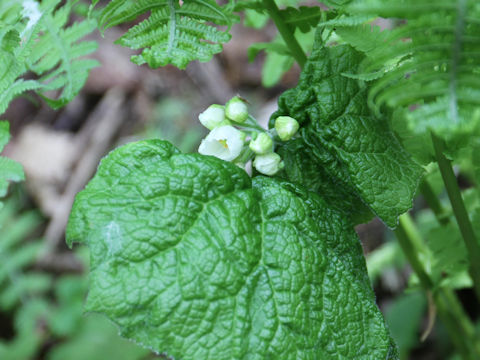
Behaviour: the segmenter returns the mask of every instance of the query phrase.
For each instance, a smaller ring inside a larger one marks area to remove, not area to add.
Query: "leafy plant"
[[[14,334],[10,340],[0,340],[0,358],[5,359],[20,360],[37,358],[45,341],[55,345],[50,347],[46,358],[51,360],[58,359],[82,359],[86,356],[90,359],[105,359],[110,358],[130,360],[145,358],[150,352],[138,347],[119,337],[114,325],[100,315],[84,317],[82,309],[89,279],[83,275],[63,275],[57,280],[49,273],[36,268],[35,262],[46,249],[44,241],[31,237],[42,220],[35,210],[22,212],[20,204],[9,198],[4,208],[0,210],[0,227],[1,231],[0,258],[2,265],[0,269],[0,313],[13,318]]]
[[[480,7],[477,2],[465,0],[460,2],[449,0],[440,2],[435,12],[431,12],[431,1],[369,1],[352,1],[346,8],[348,12],[386,18],[401,18],[406,20],[403,24],[390,31],[379,33],[378,29],[372,32],[368,26],[361,25],[347,32],[337,29],[339,33],[355,46],[361,41],[370,43],[370,49],[363,47],[363,51],[369,55],[362,67],[363,73],[378,72],[380,78],[376,80],[369,93],[369,101],[378,109],[384,104],[394,108],[402,107],[407,109],[414,105],[422,105],[405,114],[406,120],[414,133],[421,133],[432,129],[444,138],[449,138],[457,134],[478,135],[478,102],[479,82],[478,63],[479,25],[477,20],[480,15]],[[391,66],[394,59],[396,66]],[[440,26],[438,19],[442,19]]]
[[[23,359],[32,358],[40,346],[43,340],[43,334],[38,328],[38,320],[45,316],[47,312],[47,305],[38,299],[45,295],[51,284],[51,277],[37,271],[27,271],[28,267],[32,265],[44,248],[44,244],[39,239],[28,242],[24,241],[39,224],[40,218],[37,212],[29,212],[18,214],[19,205],[10,200],[0,212],[0,227],[1,231],[0,252],[0,260],[2,264],[0,271],[0,313],[15,312],[15,326],[16,336],[10,342],[0,341],[0,358]]]
[[[90,69],[97,66],[97,62],[91,59],[81,58],[94,51],[97,46],[95,42],[89,41],[77,42],[83,37],[92,31],[95,25],[94,21],[77,22],[70,26],[66,26],[72,6],[77,2],[68,0],[65,5],[59,7],[60,0],[47,0],[40,3],[35,0],[4,0],[0,5],[0,56],[2,60],[0,64],[0,114],[3,113],[12,99],[25,91],[32,90],[38,91],[51,107],[58,108],[71,101],[85,83]],[[60,90],[60,95],[56,98],[50,98],[45,95],[53,90]],[[27,72],[32,72],[39,78],[35,79],[26,79]]]
[[[91,250],[90,290],[85,309],[105,314],[119,326],[122,335],[156,351],[184,359],[398,359],[400,355],[374,299],[361,248],[353,227],[377,215],[396,235],[399,246],[414,272],[410,285],[425,294],[443,322],[459,355],[466,360],[480,358],[480,347],[475,328],[452,289],[472,284],[480,300],[480,254],[479,229],[471,223],[480,218],[478,138],[478,4],[472,0],[444,0],[434,12],[429,1],[327,0],[328,11],[317,7],[302,7],[299,1],[288,1],[288,8],[279,8],[280,1],[232,1],[220,7],[214,0],[159,1],[112,0],[98,12],[93,1],[91,14],[104,29],[151,14],[132,27],[117,42],[142,51],[131,60],[154,67],[170,64],[183,68],[192,60],[208,61],[230,37],[229,28],[239,18],[233,13],[247,11],[247,21],[272,19],[281,36],[271,43],[254,45],[250,50],[251,59],[262,49],[283,60],[278,68],[266,67],[266,85],[273,84],[295,60],[302,69],[298,85],[279,96],[278,109],[271,117],[268,129],[263,129],[251,114],[244,99],[236,96],[224,105],[213,104],[198,117],[210,131],[199,147],[200,154],[184,154],[167,142],[159,140],[140,141],[116,149],[102,161],[94,178],[76,198],[67,229],[67,243],[85,242]],[[399,322],[405,302],[398,300],[389,317],[404,357],[414,345],[418,321]],[[432,168],[418,165],[436,161],[451,207],[446,205],[425,175]],[[407,213],[419,188],[431,211],[426,218],[420,213],[416,221]],[[467,167],[473,186],[467,193],[459,188],[451,160]],[[14,33],[2,33],[2,48],[12,57]],[[383,30],[370,26],[377,17],[390,18],[391,29]],[[418,318],[423,312],[424,295],[414,298]],[[2,18],[18,16],[21,7],[12,5]],[[251,176],[242,168],[252,159],[253,170]],[[27,14],[26,29],[36,16]],[[60,88],[71,82],[51,82]],[[310,34],[301,45],[300,34]],[[24,9],[32,9],[24,0]]]
[[[231,14],[231,6],[219,6],[214,0],[193,0],[185,1],[181,6],[178,0],[113,0],[102,10],[99,19],[99,24],[105,28],[131,21],[147,12],[151,12],[149,17],[133,27],[117,41],[121,45],[136,49],[143,49],[142,53],[132,57],[132,61],[140,65],[146,63],[151,67],[157,67],[172,64],[182,69],[186,67],[188,63],[194,60],[205,62],[209,61],[214,54],[221,52],[223,43],[229,41],[230,37],[228,31],[233,23],[237,21],[237,17]],[[210,22],[220,26],[227,26],[226,32],[214,27],[205,23]],[[95,5],[98,1],[92,1]]]
[[[175,357],[268,358],[281,353],[287,359],[307,356],[314,358],[326,353],[330,356],[392,358],[395,351],[374,301],[357,238],[342,213],[332,211],[320,197],[292,184],[261,177],[251,180],[244,171],[235,166],[211,157],[181,154],[169,144],[161,141],[138,142],[120,148],[103,161],[95,178],[77,198],[67,232],[70,242],[86,239],[91,251],[91,289],[86,305],[89,310],[108,314],[120,327],[122,334],[158,351],[165,351]],[[339,313],[348,313],[348,321],[335,315]],[[350,345],[342,351],[340,345],[347,339]],[[356,326],[364,323],[364,330],[360,331]],[[134,314],[129,303],[136,304]],[[284,282],[297,284],[292,288]],[[192,327],[184,326],[186,320]]]
[[[14,161],[5,157],[0,157],[0,199],[6,195],[8,187],[10,181],[20,181],[24,179],[24,174],[21,165]],[[5,121],[0,121],[0,153],[8,142],[10,137],[9,130],[9,123]],[[3,206],[3,204],[0,200],[0,210]]]

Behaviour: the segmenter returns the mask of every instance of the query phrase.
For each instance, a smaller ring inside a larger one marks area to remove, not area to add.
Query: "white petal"
[[[206,155],[211,155],[226,161],[231,161],[239,156],[243,148],[244,143],[242,133],[238,130],[231,126],[222,126],[212,130],[202,142],[199,148],[199,153]]]

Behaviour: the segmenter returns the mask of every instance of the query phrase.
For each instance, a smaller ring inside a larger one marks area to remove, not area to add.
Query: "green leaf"
[[[292,67],[294,63],[294,58],[290,55],[286,56],[278,53],[279,52],[267,52],[265,60],[262,71],[262,85],[265,87],[272,87],[278,83],[281,79],[284,74]]]
[[[149,351],[121,338],[114,324],[98,314],[85,317],[82,310],[84,299],[87,289],[87,276],[73,276],[63,275],[55,285],[55,298],[58,305],[48,318],[49,328],[56,335],[66,340],[54,347],[48,354],[47,359],[52,360],[60,359],[79,360],[87,359],[92,360],[103,360],[107,359],[126,360],[145,359]]]
[[[50,0],[39,3],[35,0],[5,0],[0,7],[0,21],[6,30],[0,29],[0,98],[0,114],[4,112],[11,100],[17,96],[27,91],[32,90],[39,92],[51,107],[58,108],[71,101],[83,86],[88,76],[90,69],[98,65],[97,61],[83,57],[96,50],[97,44],[91,41],[79,41],[95,28],[95,22],[91,20],[80,22],[67,26],[71,9],[76,1],[68,1],[60,7],[60,0]],[[25,75],[31,71],[38,76],[34,79],[25,80]],[[58,91],[58,96],[53,98],[49,97],[51,91]]]
[[[74,335],[66,341],[54,347],[49,353],[47,359],[50,360],[82,360],[86,359],[93,360],[104,360],[108,359],[123,360],[135,360],[148,359],[149,351],[142,348],[118,336],[117,331],[114,325],[106,319],[97,314],[93,314],[83,319],[80,327]]]
[[[416,293],[406,294],[395,299],[386,312],[385,317],[394,338],[399,347],[400,352],[403,358],[408,358],[409,351],[419,343],[421,321],[426,309],[427,304],[424,293]]]
[[[135,49],[143,49],[140,55],[133,56],[132,61],[139,65],[146,63],[152,68],[172,64],[183,70],[192,61],[197,60],[204,62],[210,61],[213,55],[222,51],[222,44],[228,42],[231,36],[228,32],[232,24],[238,21],[238,17],[232,14],[230,6],[220,6],[213,0],[187,0],[181,6],[178,0],[112,0],[102,11],[99,18],[99,25],[107,28],[134,20],[138,17],[150,12],[150,16],[130,29],[117,42],[122,45]],[[227,26],[227,30],[223,31],[206,23],[212,23],[218,26]]]
[[[368,273],[371,281],[374,285],[376,283],[378,278],[388,270],[397,269],[402,269],[405,265],[406,261],[398,242],[390,241],[383,244],[367,255],[366,258]]]
[[[344,15],[319,23],[319,26],[335,28],[336,27],[351,27],[358,26],[364,24],[369,21],[372,20],[372,16],[366,15],[357,15],[343,16]]]
[[[377,118],[371,113],[367,105],[367,90],[364,83],[341,75],[345,72],[354,70],[364,57],[349,46],[328,47],[314,46],[314,49],[302,73],[297,87],[286,91],[279,99],[279,110],[271,117],[271,126],[276,116],[287,115],[293,117],[301,124],[300,134],[309,148],[318,168],[322,167],[334,183],[342,184],[353,198],[359,198],[365,204],[390,227],[396,226],[398,216],[410,208],[422,171],[421,167],[414,162],[398,141],[385,120]]]
[[[480,133],[480,113],[478,109],[480,96],[480,73],[478,69],[478,53],[480,49],[479,23],[480,7],[477,0],[445,0],[436,3],[435,11],[432,11],[431,0],[359,0],[352,3],[347,9],[354,17],[363,15],[386,18],[390,22],[396,25],[392,30],[385,30],[378,34],[378,40],[370,43],[376,47],[362,49],[368,54],[359,71],[369,73],[385,69],[385,74],[372,85],[369,92],[369,104],[379,112],[386,107],[392,109],[405,109],[405,120],[413,132],[423,134],[433,131],[439,136],[446,140],[456,139],[459,146],[469,142],[464,137],[477,137]],[[363,42],[373,34],[365,34],[368,28],[360,33],[351,28],[348,37],[356,42]]]
[[[258,29],[265,27],[268,22],[269,18],[267,14],[265,13],[250,9],[245,9],[244,14],[244,26],[253,28]]]
[[[436,227],[429,232],[428,237],[428,246],[432,252],[432,266],[431,270],[433,279],[444,286],[459,288],[470,286],[470,281],[467,280],[467,284],[455,280],[468,278],[468,272],[469,264],[467,251],[465,244],[456,224],[452,218],[449,223],[443,226]]]
[[[264,50],[270,52],[283,55],[287,55],[291,57],[291,54],[287,46],[277,38],[278,40],[270,42],[255,43],[251,45],[248,49],[247,53],[249,62],[253,62],[259,53]]]
[[[91,254],[90,291],[86,304],[87,310],[106,314],[119,326],[121,334],[157,351],[182,359],[281,359],[397,359],[396,351],[377,307],[367,274],[360,244],[352,227],[342,214],[329,208],[319,196],[286,182],[264,177],[250,178],[242,169],[216,158],[194,154],[181,154],[170,144],[157,140],[129,144],[116,150],[103,160],[95,177],[76,198],[67,229],[67,243],[82,242],[89,246]]]
[[[373,26],[370,24],[366,24],[354,25],[355,21],[352,20],[356,19],[358,22],[362,17],[358,18],[347,17],[344,22],[352,21],[351,25],[342,24],[339,20],[339,24],[335,25],[336,29],[335,32],[345,41],[357,50],[363,52],[368,56],[373,56],[377,55],[375,52],[378,48],[384,46],[389,40],[392,35],[392,32],[382,30],[380,26]],[[362,19],[366,20],[368,19],[364,18]]]
[[[281,37],[277,36],[271,43],[256,43],[250,46],[248,50],[248,55],[249,61],[253,61],[260,51],[265,50],[266,56],[262,70],[262,85],[266,87],[271,87],[277,84],[285,73],[292,67],[295,61],[293,56]],[[295,36],[301,47],[306,53],[310,52],[314,37],[314,32],[313,30],[303,34],[301,31],[296,31]]]
[[[311,29],[316,27],[322,16],[320,7],[316,6],[313,7],[301,6],[298,9],[293,7],[288,7],[280,11],[281,15],[285,21],[286,24],[290,26],[294,29],[297,28],[304,33],[308,32]]]
[[[8,142],[10,138],[9,127],[9,123],[5,121],[0,121],[0,152],[2,151],[5,146]]]
[[[468,273],[469,263],[467,250],[461,234],[457,225],[451,209],[447,209],[449,223],[440,225],[434,215],[430,210],[424,210],[417,213],[416,220],[419,228],[421,232],[421,236],[427,240],[428,250],[423,257],[419,256],[436,287],[445,287],[453,289],[460,289],[472,286],[472,281]],[[474,206],[468,206],[466,203],[472,215]]]
[[[417,162],[425,166],[435,161],[435,156],[430,133],[419,133],[412,131],[405,119],[408,118],[409,109],[400,108],[394,110],[390,116],[390,121],[392,128],[401,141],[404,147],[414,158]],[[441,186],[443,190],[443,181],[441,181]]]
[[[45,273],[40,273],[32,269],[34,264],[44,247],[44,243],[38,240],[24,241],[27,237],[31,236],[41,221],[39,214],[31,211],[19,214],[19,205],[10,199],[0,211],[0,268],[0,313],[13,315],[15,328],[14,337],[7,339],[0,339],[0,359],[34,359],[45,339],[45,320],[48,316],[49,304],[40,296],[44,295],[46,300],[45,292],[50,288],[51,276]]]
[[[18,311],[15,318],[15,331],[16,335],[14,339],[7,341],[0,339],[0,358],[3,359],[21,360],[26,359],[34,359],[40,350],[45,340],[44,335],[44,329],[41,328],[41,324],[44,323],[44,319],[48,316],[49,307],[47,302],[42,299],[32,299],[21,306]]]
[[[302,138],[297,139],[284,143],[277,147],[276,151],[283,159],[285,166],[284,170],[278,176],[294,183],[301,184],[309,190],[321,195],[323,199],[327,201],[330,207],[348,214],[351,217],[354,224],[367,222],[374,216],[370,210],[355,193],[349,191],[348,185],[340,178],[331,177],[330,175],[312,153]]]
[[[5,196],[8,188],[9,182],[16,182],[24,180],[24,175],[22,167],[19,163],[5,157],[0,157],[0,198]],[[9,123],[5,121],[0,121],[0,154],[7,143],[10,137],[9,130]],[[2,203],[0,200],[0,210],[2,207]]]

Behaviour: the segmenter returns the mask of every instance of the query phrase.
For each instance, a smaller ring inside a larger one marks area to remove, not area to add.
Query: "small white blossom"
[[[279,116],[275,121],[275,128],[277,132],[278,135],[282,141],[285,141],[289,140],[295,135],[299,128],[299,124],[294,118],[287,116]]]
[[[256,156],[253,165],[260,173],[271,176],[275,174],[284,167],[281,157],[277,154],[272,152],[264,155],[260,155]]]
[[[199,116],[199,120],[202,124],[204,126],[210,130],[212,130],[217,127],[221,126],[224,121],[226,120],[225,115],[225,110],[223,106],[216,104],[212,104],[203,112]]]
[[[227,125],[228,126],[221,126],[213,129],[201,143],[198,150],[199,153],[205,155],[211,155],[226,161],[231,161],[239,156],[243,148],[245,138],[245,134],[231,126]]]
[[[28,22],[25,29],[24,30],[21,35],[21,37],[34,26],[36,25],[41,18],[42,17],[42,13],[39,6],[38,2],[37,2],[33,0],[24,0],[22,4],[23,8],[22,11],[22,15],[24,18],[28,18]]]
[[[237,96],[235,96],[226,103],[225,108],[225,114],[227,118],[235,122],[240,123],[245,122],[248,117],[248,109],[246,103],[242,99]]]
[[[252,151],[257,154],[265,154],[273,151],[273,143],[272,139],[268,134],[264,132],[257,135],[257,137],[253,140],[251,140],[249,146]]]

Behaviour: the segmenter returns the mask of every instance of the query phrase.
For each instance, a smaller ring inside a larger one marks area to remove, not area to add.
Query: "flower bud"
[[[279,116],[275,121],[275,128],[277,132],[278,135],[282,141],[286,141],[291,139],[297,132],[299,128],[299,124],[294,118],[287,116]]]
[[[237,96],[235,96],[226,103],[225,108],[225,114],[227,118],[235,122],[241,123],[245,122],[248,117],[248,110],[247,105],[244,100]]]
[[[273,142],[271,137],[265,132],[258,134],[256,138],[250,141],[249,148],[256,154],[266,154],[273,151]]]
[[[202,124],[204,126],[210,130],[212,130],[217,127],[221,126],[226,119],[225,116],[225,110],[223,106],[216,104],[211,104],[206,110],[199,114],[199,120]]]
[[[270,176],[276,174],[279,170],[283,169],[284,165],[281,158],[278,154],[272,152],[264,155],[260,155],[256,156],[253,165],[260,173]]]
[[[239,156],[244,146],[245,134],[233,127],[233,126],[228,125],[214,128],[201,143],[198,150],[199,153],[205,155],[211,155],[226,161],[231,161]]]

